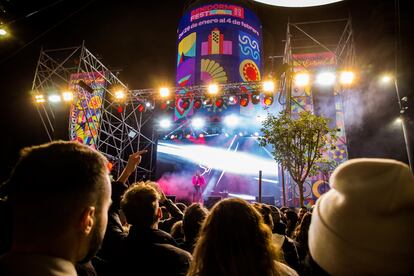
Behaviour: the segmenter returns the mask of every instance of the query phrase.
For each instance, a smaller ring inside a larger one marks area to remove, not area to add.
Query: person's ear
[[[159,220],[162,219],[163,216],[162,211],[162,210],[159,206],[157,212],[157,217]]]
[[[82,212],[81,221],[81,232],[86,235],[89,235],[92,231],[94,225],[95,219],[94,221],[95,215],[95,207],[91,206],[89,206]]]

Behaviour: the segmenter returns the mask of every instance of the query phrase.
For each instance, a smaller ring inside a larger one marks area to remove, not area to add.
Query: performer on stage
[[[197,170],[195,175],[192,178],[192,183],[194,188],[193,201],[194,202],[200,202],[202,198],[202,189],[205,184],[205,180],[203,176],[201,175],[199,170]]]

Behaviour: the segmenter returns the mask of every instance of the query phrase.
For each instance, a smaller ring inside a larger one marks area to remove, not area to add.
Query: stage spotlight
[[[152,106],[150,102],[146,102],[145,104],[146,108],[151,108]]]
[[[49,95],[48,100],[49,102],[56,103],[61,102],[61,100],[62,100],[60,95],[56,94],[51,94],[53,95]]]
[[[196,129],[201,129],[205,124],[205,120],[201,118],[193,118],[191,122],[192,126]]]
[[[259,132],[255,132],[254,135],[255,137],[259,137]]]
[[[165,98],[169,96],[170,95],[170,91],[169,88],[163,87],[164,88],[160,88],[159,93],[160,91],[160,96],[163,98]]]
[[[6,36],[7,35],[7,31],[5,29],[1,28],[0,29],[0,36]]]
[[[67,92],[63,92],[62,95],[63,101],[67,102],[71,102],[73,99],[73,93],[69,91],[65,91]]]
[[[275,83],[272,81],[264,81],[263,84],[263,91],[267,93],[273,93],[275,89]]]
[[[295,85],[301,87],[306,86],[308,85],[310,81],[310,77],[309,74],[305,73],[299,73],[294,76]]]
[[[199,109],[201,108],[203,104],[201,99],[200,98],[196,98],[194,99],[194,103],[193,105],[195,109]]]
[[[236,127],[239,123],[239,117],[233,114],[228,116],[227,115],[224,119],[224,122],[226,126],[231,127]]]
[[[162,110],[166,110],[169,106],[170,105],[170,101],[164,101],[166,102],[162,102],[160,106],[160,107]]]
[[[239,135],[241,137],[243,137],[244,133],[243,135],[243,132],[239,132],[238,136]]]
[[[170,138],[172,140],[173,140],[178,136],[172,135],[171,135]]]
[[[246,94],[242,94],[240,97],[240,105],[244,107],[246,107],[249,103],[249,96]]]
[[[186,137],[188,139],[190,139],[192,137],[191,134],[187,134]]]
[[[35,102],[38,103],[42,103],[46,102],[46,101],[43,94],[38,94],[33,98],[35,98]]]
[[[224,104],[224,100],[222,98],[218,98],[215,100],[215,104],[217,108],[222,108]]]
[[[170,128],[172,124],[171,120],[169,119],[162,119],[159,124],[161,128],[166,129]]]
[[[257,104],[260,102],[260,94],[257,92],[252,92],[251,97],[252,104],[256,105]]]
[[[353,83],[355,76],[353,72],[347,71],[343,71],[345,72],[341,72],[340,77],[340,83],[344,85],[349,85]]]
[[[264,98],[264,103],[267,107],[268,106],[272,105],[273,101],[273,96],[269,95],[266,95]]]
[[[199,136],[199,138],[204,138],[206,136],[202,133],[200,133]]]
[[[385,84],[389,83],[393,78],[391,77],[393,76],[388,75],[384,75],[383,77],[382,75],[381,82]]]
[[[208,93],[214,95],[216,95],[218,93],[219,89],[218,85],[216,84],[210,84],[208,87]]]
[[[114,93],[115,99],[118,100],[124,100],[126,96],[125,93],[125,91],[123,90],[116,90]]]
[[[180,107],[185,110],[187,110],[190,106],[190,100],[187,98],[182,98],[180,103]]]
[[[325,86],[329,86],[334,84],[335,82],[335,78],[336,78],[334,73],[330,72],[321,72],[323,73],[319,73],[316,78],[316,82],[320,85]]]
[[[230,105],[234,105],[237,104],[237,96],[230,95],[232,96],[229,96],[228,100],[228,104]]]
[[[145,110],[145,105],[142,103],[138,104],[138,107],[137,108],[140,113],[144,112]]]

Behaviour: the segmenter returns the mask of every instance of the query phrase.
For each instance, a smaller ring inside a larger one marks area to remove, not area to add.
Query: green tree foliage
[[[316,174],[318,169],[317,162],[323,162],[323,152],[334,147],[337,138],[336,129],[330,129],[326,118],[312,114],[312,112],[304,111],[293,117],[285,112],[281,112],[279,117],[269,114],[263,123],[261,130],[264,136],[259,140],[262,146],[269,144],[273,146],[272,153],[276,161],[286,168],[292,178],[297,184],[299,188],[300,200],[301,207],[304,204],[303,185],[307,177]]]

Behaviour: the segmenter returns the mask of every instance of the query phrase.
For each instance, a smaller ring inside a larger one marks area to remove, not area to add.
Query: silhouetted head
[[[8,182],[9,188],[9,199],[14,213],[14,221],[13,246],[14,250],[36,251],[40,253],[38,248],[61,255],[60,257],[69,259],[74,262],[91,259],[98,251],[104,235],[107,223],[107,215],[111,200],[111,187],[108,172],[106,158],[101,154],[84,145],[74,142],[57,141],[37,146],[26,148],[21,151],[21,156]]]
[[[199,203],[194,203],[187,208],[184,214],[183,223],[183,230],[185,239],[190,242],[195,242],[198,236],[202,224],[207,216],[208,212],[208,210],[200,205]]]
[[[150,228],[157,227],[158,222],[162,215],[161,209],[159,206],[160,195],[154,187],[153,183],[140,182],[134,184],[130,186],[123,196],[121,203],[121,208],[125,215],[127,222],[133,226],[145,229]]]
[[[200,236],[193,254],[194,258],[189,271],[189,275],[197,275],[201,276],[208,275],[277,275],[274,261],[276,258],[276,253],[271,241],[271,233],[269,228],[265,225],[261,216],[253,207],[243,200],[235,198],[222,200],[213,207],[204,224],[200,233]]]

